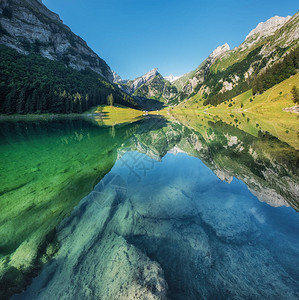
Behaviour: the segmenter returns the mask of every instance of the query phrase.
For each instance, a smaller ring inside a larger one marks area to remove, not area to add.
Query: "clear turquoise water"
[[[162,119],[149,119],[118,128],[111,135],[111,129],[98,127],[85,123],[80,128],[83,138],[71,147],[73,153],[91,153],[90,164],[86,164],[83,179],[89,178],[88,169],[99,161],[104,178],[85,189],[85,197],[66,208],[57,205],[42,207],[44,213],[49,209],[60,212],[68,210],[69,217],[57,218],[51,223],[55,228],[55,254],[51,261],[45,264],[24,293],[13,298],[20,299],[166,299],[273,299],[298,299],[299,292],[299,216],[296,210],[298,206],[298,152],[286,144],[268,135],[252,136],[223,124],[210,124],[210,128],[200,132],[186,127],[182,124],[166,122]],[[36,144],[51,135],[42,133],[34,139]],[[103,162],[110,158],[114,152],[110,167],[106,168]],[[62,129],[61,135],[73,136],[74,132],[69,128],[67,133]],[[69,173],[67,179],[68,185],[72,183],[73,174]],[[75,196],[74,191],[67,194],[70,200]],[[102,176],[93,173],[93,179]],[[9,144],[16,144],[12,137]],[[86,137],[96,136],[94,141]],[[61,162],[62,169],[67,162]],[[63,145],[58,152],[63,153]],[[18,206],[18,213],[23,209]],[[4,227],[5,219],[0,225]]]

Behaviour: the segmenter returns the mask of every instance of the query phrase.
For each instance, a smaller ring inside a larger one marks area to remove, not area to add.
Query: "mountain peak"
[[[158,74],[158,68],[155,68],[151,70],[141,77],[150,77]]]
[[[113,81],[115,83],[121,82],[122,80],[122,79],[116,72],[112,71],[113,77],[114,78]]]
[[[213,59],[213,60],[217,58],[226,52],[230,50],[230,48],[228,44],[227,43],[223,44],[225,45],[219,46],[210,54],[209,58]]]
[[[121,76],[116,73],[117,72],[112,71],[113,77],[113,83],[125,84],[130,80],[125,80],[121,78]]]
[[[140,85],[140,82],[145,82],[153,78],[154,77],[159,74],[158,69],[159,68],[155,68],[149,71],[145,74],[142,76],[135,79],[135,81],[137,81]]]
[[[290,20],[291,16],[283,17],[277,16],[275,16],[271,18],[264,22],[259,23],[255,29],[254,29],[247,35],[245,40],[246,40],[255,35],[265,36],[269,36],[271,35],[277,30],[283,26],[286,22]]]
[[[172,83],[176,80],[182,77],[183,76],[174,76],[173,74],[169,74],[171,75],[164,77],[164,79],[170,82],[171,83]]]

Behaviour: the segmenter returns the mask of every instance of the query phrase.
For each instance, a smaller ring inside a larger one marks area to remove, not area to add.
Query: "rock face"
[[[101,75],[111,82],[113,81],[113,75],[108,65],[95,53],[89,48],[85,41],[71,31],[61,20],[58,15],[49,10],[41,1],[33,0],[2,0],[0,4],[0,43],[13,48],[23,54],[27,54],[30,52],[36,52],[49,59],[61,61],[73,68],[79,70],[85,69],[87,67],[93,70]]]
[[[117,73],[113,71],[113,82],[116,83],[125,84],[129,81],[127,80],[123,80]]]
[[[287,22],[291,19],[291,16],[283,17],[277,16],[275,16],[264,22],[259,23],[257,27],[254,29],[247,35],[245,40],[247,40],[255,35],[257,35],[261,37],[264,37],[269,36],[273,34],[279,29]]]
[[[177,96],[177,89],[169,81],[165,80],[161,74],[159,73],[157,67],[148,72],[144,75],[133,80],[122,80],[119,75],[118,76],[115,72],[114,81],[117,85],[118,83],[118,87],[127,93],[131,95],[136,96],[142,98],[146,98],[158,100],[164,102],[168,102],[173,99]]]
[[[254,47],[259,43],[264,44],[261,50],[261,54],[265,56],[269,56],[273,52],[275,52],[277,46],[282,48],[286,48],[292,45],[292,42],[298,40],[299,38],[298,13],[291,17],[292,16],[282,17],[276,16],[271,18],[265,22],[259,23],[257,27],[250,32],[246,37],[245,41],[238,47],[233,51],[237,52],[240,51],[245,52]],[[282,39],[287,39],[286,43],[283,44],[279,41]],[[296,23],[295,30],[292,30],[292,23]],[[267,38],[273,35],[273,39],[268,41]]]
[[[220,58],[223,54],[230,50],[230,48],[228,44],[227,43],[223,44],[225,45],[219,46],[209,55],[208,60],[211,62],[209,63],[213,63],[216,59]]]
[[[156,262],[151,260],[143,253],[118,233],[113,233],[113,219],[119,207],[124,200],[126,187],[121,177],[109,174],[81,203],[74,211],[72,215],[61,224],[58,230],[58,240],[62,246],[54,259],[34,282],[32,286],[25,294],[21,295],[22,299],[28,299],[32,297],[40,299],[69,299],[73,298],[92,299],[136,299],[162,300],[166,299],[167,286],[161,266]],[[41,286],[48,287],[42,291]]]
[[[179,79],[180,78],[182,77],[180,76],[174,76],[173,74],[170,74],[170,75],[163,78],[171,83],[175,82],[174,81]]]
[[[283,26],[282,26],[272,34],[270,39],[266,41],[261,50],[261,54],[266,56],[269,57],[273,52],[275,55],[276,47],[280,47],[284,49],[293,49],[297,47],[299,42],[299,12],[298,12],[293,16],[291,18],[287,17],[287,21],[285,22]],[[274,57],[274,60],[278,58]]]
[[[155,68],[148,72],[144,75],[134,80],[133,81],[130,87],[134,92],[140,87],[144,84],[148,82],[154,78],[159,74],[157,68]]]

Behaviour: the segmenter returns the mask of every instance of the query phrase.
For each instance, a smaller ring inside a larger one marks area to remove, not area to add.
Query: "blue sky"
[[[156,67],[163,76],[171,74],[180,75],[193,70],[205,59],[214,48],[227,42],[232,48],[242,43],[248,33],[260,22],[265,21],[274,15],[285,16],[295,14],[299,8],[298,1],[292,0],[279,1],[275,0],[213,0],[116,0],[42,0],[47,7],[60,15],[65,24],[69,26],[77,35],[81,36],[96,53],[107,62],[109,66],[123,78],[133,79]]]

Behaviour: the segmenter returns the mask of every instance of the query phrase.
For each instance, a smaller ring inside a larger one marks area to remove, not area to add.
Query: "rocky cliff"
[[[183,76],[174,76],[173,74],[169,74],[171,75],[164,77],[164,79],[170,82],[171,83],[172,83],[182,77]]]
[[[254,29],[247,35],[245,40],[249,40],[247,39],[254,37],[252,36],[266,37],[271,35],[275,33],[275,31],[281,28],[285,23],[291,19],[291,16],[283,17],[277,16],[275,16],[264,22],[259,23],[257,27]]]
[[[41,1],[35,0],[1,0],[0,5],[0,43],[15,49],[22,54],[27,54],[33,52],[39,53],[43,56],[52,60],[62,61],[67,65],[77,70],[81,70],[88,67],[104,77],[111,82],[113,81],[113,75],[108,65],[95,53],[89,48],[85,41],[71,31],[62,21],[59,16],[48,9]]]

